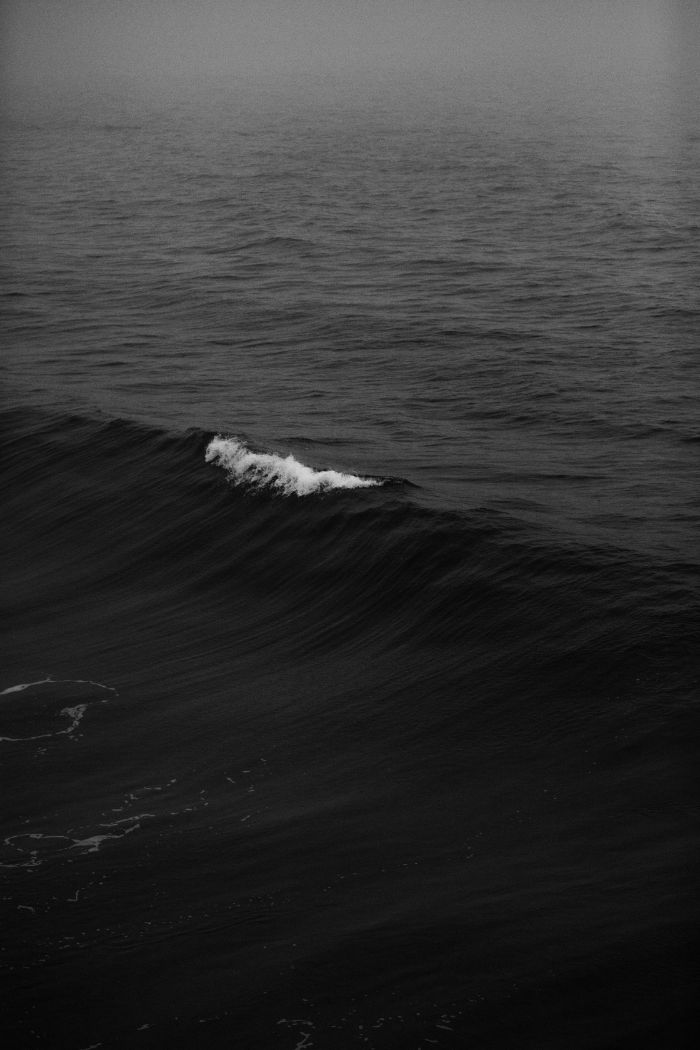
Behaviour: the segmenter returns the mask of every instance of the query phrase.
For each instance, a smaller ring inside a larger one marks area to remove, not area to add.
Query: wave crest
[[[263,489],[270,489],[279,491],[286,495],[304,496],[335,489],[348,489],[374,487],[383,484],[381,480],[374,478],[366,478],[333,470],[316,470],[298,461],[291,454],[285,457],[269,453],[254,452],[239,440],[218,435],[209,442],[205,455],[206,462],[212,462],[224,468],[233,482]]]

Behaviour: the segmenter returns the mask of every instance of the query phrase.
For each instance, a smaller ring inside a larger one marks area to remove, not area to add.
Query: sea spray
[[[244,484],[255,488],[276,490],[286,495],[304,496],[334,489],[348,489],[374,487],[382,484],[382,480],[362,477],[333,470],[316,470],[298,461],[291,454],[285,457],[269,453],[254,452],[237,439],[219,435],[210,442],[206,450],[205,459],[224,468],[231,480],[238,484]]]

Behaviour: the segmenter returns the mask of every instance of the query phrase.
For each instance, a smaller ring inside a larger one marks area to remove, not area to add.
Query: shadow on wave
[[[552,664],[573,660],[604,675],[632,659],[640,660],[654,635],[679,644],[689,632],[667,616],[656,615],[655,576],[640,560],[619,552],[564,546],[512,517],[491,510],[459,512],[422,506],[409,495],[406,482],[314,469],[289,456],[253,450],[240,438],[218,438],[198,430],[179,434],[131,422],[15,410],[0,414],[4,461],[4,575],[15,615],[41,607],[57,617],[70,594],[102,604],[112,595],[136,608],[156,609],[164,621],[198,605],[215,624],[224,619],[244,650],[302,654],[361,644],[383,652],[399,646],[442,648],[459,642],[459,653],[491,659],[505,646],[512,659],[537,653],[543,675]]]

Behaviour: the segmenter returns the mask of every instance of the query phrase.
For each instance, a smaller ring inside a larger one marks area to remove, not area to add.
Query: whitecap
[[[335,489],[349,489],[375,487],[383,484],[380,479],[362,477],[333,470],[316,470],[298,461],[291,454],[285,457],[270,453],[253,452],[241,441],[219,435],[211,440],[206,450],[205,459],[222,467],[233,482],[259,488],[276,490],[286,495],[304,496]]]

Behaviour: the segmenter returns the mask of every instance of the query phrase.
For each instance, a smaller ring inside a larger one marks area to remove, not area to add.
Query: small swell
[[[258,489],[276,491],[288,496],[295,495],[300,497],[331,490],[375,487],[384,484],[383,479],[362,477],[333,470],[316,470],[298,461],[291,454],[285,457],[270,453],[254,452],[239,440],[219,435],[210,441],[206,449],[205,460],[222,467],[234,483]]]

